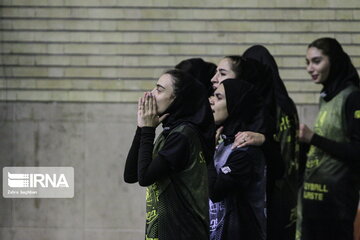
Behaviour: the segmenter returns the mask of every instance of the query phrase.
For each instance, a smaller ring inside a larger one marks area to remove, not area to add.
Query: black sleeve
[[[270,178],[273,180],[279,179],[283,177],[285,169],[284,163],[282,159],[280,142],[275,141],[273,135],[267,135],[265,141],[261,147],[264,153],[267,165],[268,172],[268,178]]]
[[[123,178],[124,176],[124,181],[128,183],[134,183],[138,181],[137,170],[138,153],[139,149],[141,132],[141,128],[137,127],[137,129],[131,146],[127,156],[124,173]]]
[[[141,139],[139,151],[138,162],[138,178],[140,186],[148,186],[152,184],[156,181],[170,175],[171,174],[183,170],[188,162],[190,157],[190,146],[187,138],[183,134],[179,133],[174,133],[169,135],[166,139],[164,145],[158,153],[157,157],[154,159],[152,159],[153,152],[155,133],[155,129],[148,127],[143,127],[141,133]]]
[[[253,169],[252,163],[253,159],[245,151],[241,150],[234,150],[229,156],[225,165],[221,169],[218,174],[216,171],[213,160],[208,166],[209,188],[209,197],[213,202],[217,202],[222,200],[229,194],[227,193],[233,192],[239,189],[244,189],[249,185]]]
[[[299,178],[299,186],[301,186],[303,184],[305,169],[306,168],[307,154],[310,148],[310,145],[306,143],[299,143]]]
[[[347,99],[345,106],[346,122],[348,127],[347,134],[350,139],[350,143],[341,142],[337,142],[320,136],[315,133],[311,140],[311,144],[319,148],[332,155],[340,160],[348,163],[352,165],[354,164],[357,166],[359,165],[360,147],[360,92],[352,92]]]

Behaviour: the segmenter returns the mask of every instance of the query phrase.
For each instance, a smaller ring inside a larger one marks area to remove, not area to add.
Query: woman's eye
[[[317,64],[321,63],[322,59],[320,58],[314,58],[312,61],[312,63]]]

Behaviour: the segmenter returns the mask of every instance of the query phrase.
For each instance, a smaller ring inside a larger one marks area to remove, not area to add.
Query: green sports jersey
[[[320,218],[344,220],[353,220],[357,205],[359,185],[358,177],[353,169],[343,161],[334,157],[315,146],[311,146],[306,165],[305,178],[302,197],[303,218]],[[347,129],[345,115],[345,103],[348,96],[358,88],[351,85],[343,90],[330,101],[328,103],[321,99],[320,106],[320,110],[315,123],[314,129],[315,133],[326,138],[339,142],[348,142],[350,141],[347,135]]]
[[[147,188],[146,201],[146,239],[157,239],[161,240],[170,239],[209,239],[209,221],[208,198],[208,189],[207,168],[201,147],[201,143],[196,130],[188,125],[180,125],[171,131],[168,136],[174,133],[180,133],[188,138],[190,149],[190,160],[184,170],[177,171],[168,177],[151,185]],[[156,140],[153,152],[153,158],[156,158],[158,153],[164,145],[166,138],[162,133]]]

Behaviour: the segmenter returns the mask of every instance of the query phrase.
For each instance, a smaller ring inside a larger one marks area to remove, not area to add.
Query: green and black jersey
[[[274,185],[271,190],[268,203],[268,238],[277,240],[284,239],[292,239],[295,237],[295,233],[297,217],[297,206],[299,175],[299,153],[298,130],[299,123],[298,116],[296,112],[290,115],[285,112],[277,105],[277,113],[276,117],[277,121],[276,128],[276,132],[274,135],[274,141],[279,147],[279,154],[277,157],[281,159],[282,173],[280,177],[274,180]]]
[[[185,169],[179,171],[175,171],[172,175],[154,183],[147,188],[146,201],[146,239],[157,239],[162,240],[169,239],[173,240],[180,239],[209,239],[208,183],[206,163],[203,154],[199,137],[195,129],[187,125],[180,125],[174,129],[167,135],[161,134],[157,139],[153,151],[153,159],[155,159],[170,135],[175,133],[184,135],[189,140],[190,154],[190,158]]]
[[[302,198],[303,218],[322,219],[345,220],[353,221],[358,202],[359,186],[359,177],[355,169],[353,169],[343,160],[336,158],[332,155],[315,146],[311,146],[308,156],[306,167]],[[339,142],[351,142],[347,134],[347,128],[344,110],[345,103],[347,98],[350,94],[358,89],[356,86],[350,85],[328,102],[321,100],[320,105],[320,111],[316,120],[314,130],[317,135]]]

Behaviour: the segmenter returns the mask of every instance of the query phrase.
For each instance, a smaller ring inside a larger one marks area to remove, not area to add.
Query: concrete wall
[[[145,215],[145,190],[136,185],[125,184],[122,180],[124,163],[136,124],[136,100],[143,91],[151,88],[161,72],[186,58],[199,57],[217,63],[224,55],[240,53],[253,44],[265,44],[274,55],[280,68],[280,72],[291,95],[297,104],[301,121],[311,125],[318,109],[317,102],[319,87],[310,82],[305,71],[304,57],[307,44],[316,38],[324,36],[336,37],[350,54],[356,66],[360,67],[360,31],[358,27],[360,19],[360,4],[358,0],[339,1],[335,0],[276,1],[232,0],[221,1],[165,0],[106,0],[0,0],[0,166],[73,166],[75,170],[75,199],[0,199],[0,240],[49,239],[143,239]]]
[[[53,240],[58,239],[142,239],[145,219],[145,191],[137,185],[124,184],[122,177],[125,159],[130,145],[136,124],[136,106],[132,104],[108,104],[32,103],[0,103],[1,124],[0,129],[0,143],[1,169],[5,166],[72,166],[75,170],[75,197],[71,199],[8,199],[0,198],[0,239],[49,239]]]

